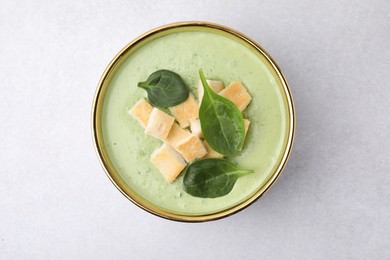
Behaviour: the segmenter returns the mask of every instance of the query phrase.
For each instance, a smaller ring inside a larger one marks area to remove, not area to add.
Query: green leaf
[[[148,81],[138,83],[138,87],[142,88],[146,90],[148,94],[148,99],[151,104],[157,107],[171,107],[179,104],[183,102],[188,98],[189,94],[189,90],[184,82],[181,77],[177,73],[167,70],[158,70],[150,75],[147,80]]]
[[[241,149],[243,145],[245,137],[245,131],[243,118],[242,114],[236,105],[229,100],[217,94],[209,87],[202,70],[202,69],[199,70],[200,76],[204,90],[204,94],[199,111],[199,117],[203,134],[210,147],[219,153],[228,156],[237,154]]]
[[[233,188],[238,178],[242,176],[254,172],[251,170],[245,170],[238,167],[225,159],[210,158],[198,160],[189,165],[185,171],[183,182],[184,184],[184,190],[191,195],[196,197],[211,198],[221,197],[229,193]]]

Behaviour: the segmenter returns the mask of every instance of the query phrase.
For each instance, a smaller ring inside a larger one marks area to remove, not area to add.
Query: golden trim
[[[213,23],[197,21],[191,21],[189,22],[178,22],[162,26],[152,30],[140,36],[125,46],[114,58],[110,63],[104,72],[99,82],[93,102],[92,115],[92,128],[94,145],[101,164],[108,177],[111,181],[122,194],[136,205],[145,210],[155,215],[171,220],[186,222],[199,222],[215,220],[231,215],[247,207],[263,195],[275,182],[280,175],[287,162],[290,155],[294,139],[295,128],[296,126],[294,103],[288,84],[280,68],[267,52],[263,48],[250,38],[237,31],[227,27]],[[100,98],[102,94],[104,83],[110,75],[111,71],[122,59],[128,50],[145,39],[155,34],[178,27],[203,27],[215,29],[235,36],[247,43],[264,56],[271,65],[277,74],[283,86],[286,97],[288,107],[289,123],[290,123],[286,147],[280,163],[275,172],[263,187],[250,197],[242,202],[225,210],[214,213],[202,215],[185,215],[177,214],[165,211],[141,199],[138,195],[131,191],[120,181],[119,177],[114,174],[113,168],[110,163],[104,155],[104,149],[100,132],[100,123],[99,112],[102,108],[102,102]]]

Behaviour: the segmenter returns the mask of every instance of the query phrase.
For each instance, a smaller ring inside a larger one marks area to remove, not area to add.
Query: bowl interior
[[[185,221],[200,221],[214,219],[225,216],[244,208],[264,193],[279,175],[288,157],[291,147],[294,128],[294,116],[292,100],[286,83],[279,69],[266,52],[250,40],[233,30],[218,25],[199,23],[183,23],[158,28],[137,39],[125,47],[114,59],[105,71],[98,88],[94,106],[93,123],[95,142],[100,159],[109,177],[121,192],[134,203],[152,213],[166,218]],[[181,175],[173,184],[167,184],[160,174],[149,161],[152,151],[162,145],[161,141],[145,135],[141,126],[127,112],[137,100],[146,96],[145,91],[137,87],[137,83],[144,80],[153,72],[159,69],[168,69],[179,73],[197,97],[196,87],[199,78],[198,73],[199,68],[203,69],[207,78],[222,80],[226,85],[235,80],[240,80],[247,88],[253,98],[251,103],[244,112],[244,117],[251,121],[243,152],[232,160],[244,168],[252,169],[256,172],[239,179],[232,192],[223,197],[212,199],[194,198],[183,191]]]

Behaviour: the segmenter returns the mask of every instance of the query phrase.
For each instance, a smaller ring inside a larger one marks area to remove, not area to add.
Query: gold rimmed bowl
[[[292,148],[295,126],[295,115],[292,97],[287,83],[280,69],[268,53],[251,39],[239,32],[224,26],[206,22],[181,22],[163,26],[149,31],[131,42],[116,55],[103,74],[97,88],[93,104],[92,117],[92,124],[94,143],[100,161],[108,177],[121,193],[139,207],[153,214],[167,219],[188,222],[196,222],[214,220],[230,215],[245,208],[264,194],[276,180],[285,166]],[[159,69],[168,69],[180,74],[185,82],[196,95],[199,68],[202,68],[208,78],[221,80],[226,84],[235,80],[243,82],[252,97],[251,103],[243,113],[251,122],[242,153],[231,160],[244,168],[253,169],[253,173],[239,179],[232,190],[228,195],[214,199],[193,197],[183,191],[183,176],[179,176],[171,185],[167,183],[149,161],[151,152],[161,145],[160,141],[145,135],[142,128],[128,113],[129,108],[140,98],[146,97],[145,92],[137,87],[137,82],[145,80],[151,73]]]

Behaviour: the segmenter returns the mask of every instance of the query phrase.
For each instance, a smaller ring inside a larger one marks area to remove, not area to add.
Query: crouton
[[[187,100],[183,102],[178,105],[169,108],[172,114],[176,119],[179,123],[182,128],[185,128],[189,126],[190,122],[190,120],[194,120],[198,118],[199,110],[198,104],[193,95],[191,94],[190,94]]]
[[[161,140],[165,140],[167,137],[169,133],[174,122],[174,118],[171,116],[160,110],[156,108],[153,108],[151,113],[145,130],[145,134],[152,136]]]
[[[242,83],[238,81],[234,81],[228,86],[220,92],[218,93],[222,96],[228,99],[234,103],[239,109],[241,111],[245,110],[252,98],[246,89],[242,84]]]
[[[182,156],[178,153],[171,147],[168,144],[164,143],[161,147],[155,150],[151,155],[150,161],[160,172],[166,180],[169,183],[173,182],[180,173],[187,165]]]
[[[152,113],[153,106],[143,98],[138,101],[135,104],[128,112],[131,116],[137,120],[143,128],[146,128],[150,115],[151,111]]]

